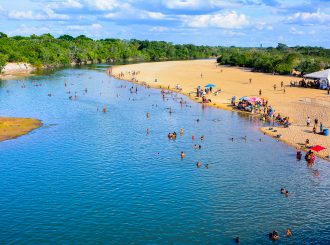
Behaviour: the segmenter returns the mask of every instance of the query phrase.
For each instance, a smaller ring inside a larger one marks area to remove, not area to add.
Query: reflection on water
[[[0,143],[0,243],[7,243],[128,243],[233,244],[233,238],[239,236],[243,244],[259,244],[270,243],[267,236],[270,231],[277,230],[280,234],[282,242],[295,244],[326,243],[330,241],[329,189],[330,165],[320,159],[312,167],[295,160],[295,151],[283,144],[265,136],[258,131],[259,121],[252,117],[206,107],[203,111],[201,105],[188,101],[186,106],[181,106],[178,99],[181,95],[167,95],[163,101],[160,91],[138,87],[138,94],[130,93],[129,89],[133,84],[108,77],[101,66],[96,68],[62,69],[54,73],[17,80],[3,81],[0,90],[0,114],[8,116],[31,117],[42,119],[45,126],[21,138]],[[291,191],[288,198],[279,193],[282,186]],[[177,131],[177,140],[168,140],[167,133]],[[286,228],[293,229],[293,237],[285,238]],[[182,150],[187,154],[183,161],[179,156]],[[69,100],[69,95],[77,95],[77,100]],[[203,146],[200,150],[192,148],[196,144]],[[184,128],[184,136],[179,135],[180,128]],[[195,168],[198,161],[204,166]],[[107,107],[107,113],[102,113],[103,107]],[[148,111],[151,118],[145,118]],[[206,139],[200,141],[202,134]],[[146,133],[148,127],[151,133]]]

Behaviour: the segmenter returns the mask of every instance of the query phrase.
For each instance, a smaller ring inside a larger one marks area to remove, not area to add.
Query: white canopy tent
[[[308,74],[304,75],[305,78],[315,79],[319,79],[320,83],[320,87],[323,89],[325,89],[330,86],[330,69],[326,69],[328,70],[324,70]]]

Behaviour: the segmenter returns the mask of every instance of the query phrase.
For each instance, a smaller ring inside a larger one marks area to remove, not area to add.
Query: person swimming
[[[240,238],[238,237],[237,236],[234,240],[236,244],[240,244]]]
[[[289,228],[288,228],[286,233],[286,237],[290,237],[294,234],[292,234],[292,230]]]
[[[301,160],[302,156],[302,155],[301,151],[297,151],[296,156],[296,157],[297,160]]]
[[[280,239],[280,237],[277,231],[275,230],[270,233],[269,234],[269,239],[275,241]]]
[[[197,162],[196,166],[198,167],[196,168],[200,168],[202,165],[202,163],[201,162]]]
[[[286,198],[287,197],[289,196],[289,192],[286,190],[284,194],[285,194]]]
[[[205,168],[208,169],[209,168],[209,164],[207,164],[209,163],[205,164]]]
[[[108,112],[107,111],[106,105],[105,107],[104,105],[103,112],[104,113]]]
[[[206,138],[202,135],[200,139],[203,140]]]
[[[181,159],[184,159],[186,155],[182,150],[181,153]]]
[[[282,187],[280,190],[281,194],[285,194],[286,191],[285,188]]]

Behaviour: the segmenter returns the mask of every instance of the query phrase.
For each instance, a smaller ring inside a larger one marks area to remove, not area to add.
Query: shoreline
[[[181,94],[200,104],[202,99],[191,95],[194,93],[184,88],[187,84],[183,82],[180,82],[181,90],[176,89],[173,85],[177,82],[168,82],[167,87],[164,83],[152,81],[149,70],[147,75],[140,75],[146,72],[142,69],[147,63],[140,63],[140,64],[112,66],[112,75],[108,70],[108,74],[118,79],[127,81],[152,88],[175,92]],[[274,126],[268,126],[260,127],[259,130],[266,135],[271,137],[276,140],[280,141],[297,150],[308,151],[308,149],[301,149],[304,142],[303,139],[307,137],[312,139],[311,142],[322,141],[321,146],[326,143],[330,146],[330,142],[326,136],[311,134],[308,129],[304,129],[304,125],[301,125],[300,118],[293,117],[293,120],[289,120],[294,124],[289,128],[285,128]],[[218,109],[222,109],[250,115],[255,115],[248,112],[237,110],[231,107],[230,101],[230,97],[219,99],[215,101],[213,100],[214,96],[212,97],[212,102],[204,105],[205,106],[210,106]],[[295,77],[265,74],[263,73],[256,73],[246,70],[241,70],[243,68],[218,66],[217,68],[223,70],[228,69],[236,71],[239,70],[249,75],[258,75],[266,76],[266,78],[279,77],[282,79],[295,79]],[[326,147],[328,150],[314,153],[319,157],[330,162],[330,159],[326,156],[330,155],[328,151],[329,147]],[[166,67],[157,74],[157,80],[162,77],[164,71],[168,72],[168,68],[172,69],[171,65],[165,64]],[[129,71],[139,71],[139,75],[131,76],[124,75]],[[157,70],[157,67],[152,67],[153,63],[148,63],[148,67],[147,69]],[[322,92],[322,90],[316,91],[306,89],[302,92]],[[117,76],[120,71],[124,73],[123,77]],[[277,131],[275,133],[267,129],[270,127]],[[269,97],[270,105],[273,105],[273,100]],[[175,75],[175,71],[171,76],[172,80]],[[291,116],[291,113],[286,113],[285,116]],[[279,134],[283,135],[279,138],[275,136]],[[330,125],[326,120],[324,125]],[[185,62],[189,63],[189,61],[179,61],[180,63]],[[170,63],[174,61],[162,62],[165,63]],[[161,62],[157,62],[156,64],[163,63]],[[275,108],[279,105],[276,103]],[[178,75],[182,77],[182,73]],[[173,63],[178,63],[177,60]],[[285,87],[286,90],[290,89]],[[173,64],[178,66],[179,64]],[[297,108],[293,108],[294,111]],[[320,109],[324,111],[324,108]],[[259,116],[256,113],[255,116]],[[305,110],[309,111],[308,108]]]
[[[4,117],[0,117],[0,142],[17,138],[21,136],[25,135],[42,126],[42,121],[32,118],[24,118]]]

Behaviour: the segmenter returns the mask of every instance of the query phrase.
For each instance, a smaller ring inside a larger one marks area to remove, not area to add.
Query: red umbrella
[[[319,145],[315,145],[315,146],[310,149],[317,152],[327,149],[324,147]]]

